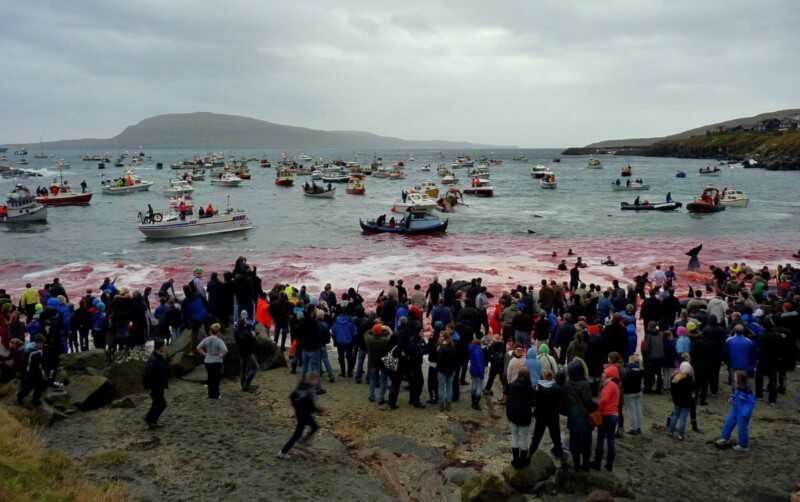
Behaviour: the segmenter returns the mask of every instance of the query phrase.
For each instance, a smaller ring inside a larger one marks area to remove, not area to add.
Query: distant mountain
[[[748,129],[759,122],[769,119],[782,119],[800,113],[800,109],[786,109],[777,111],[759,114],[754,116],[729,120],[699,127],[668,136],[651,138],[640,138],[608,140],[598,142],[587,145],[582,148],[608,148],[631,147],[639,147],[650,146],[662,140],[684,139],[693,136],[705,134],[706,129],[713,131],[721,127],[728,128],[739,126]]]
[[[206,112],[197,112],[182,114],[164,114],[145,119],[137,124],[126,127],[120,134],[108,139],[91,138],[48,142],[36,146],[45,149],[81,149],[88,150],[133,149],[142,146],[146,149],[175,148],[247,148],[314,149],[334,148],[347,149],[388,149],[395,148],[424,149],[429,148],[448,149],[501,148],[517,148],[512,146],[474,144],[467,142],[441,141],[421,141],[382,136],[362,131],[328,131],[278,124],[247,117]]]

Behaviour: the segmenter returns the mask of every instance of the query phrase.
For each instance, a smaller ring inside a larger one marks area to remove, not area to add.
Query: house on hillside
[[[753,130],[760,133],[774,132],[778,131],[781,125],[781,121],[773,118],[760,121],[755,126]]]
[[[778,131],[784,132],[797,130],[800,125],[800,114],[797,114],[790,116],[781,121]]]

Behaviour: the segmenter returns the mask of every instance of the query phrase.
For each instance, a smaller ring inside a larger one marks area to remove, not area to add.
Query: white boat
[[[512,157],[512,160],[516,162],[527,162],[528,158],[525,156],[515,156],[517,157]]]
[[[645,191],[650,189],[650,184],[644,184],[641,179],[637,179],[633,180],[629,179],[623,183],[619,178],[611,183],[612,189],[614,191]]]
[[[311,156],[304,154],[301,153],[298,157],[298,160],[301,161],[306,162],[311,161],[313,160]]]
[[[534,178],[539,179],[543,178],[548,169],[543,165],[539,164],[534,166],[531,169],[531,174]]]
[[[200,217],[196,214],[168,214],[154,213],[152,218],[146,213],[140,213],[140,223],[137,228],[149,239],[167,239],[192,237],[251,230],[253,226],[243,210],[229,208],[211,216]]]
[[[724,188],[720,200],[720,204],[733,207],[748,207],[750,199],[742,190]]]
[[[430,162],[426,161],[422,163],[421,171],[427,172],[430,171]]]
[[[218,177],[212,177],[209,182],[213,185],[226,186],[239,186],[243,180],[231,172],[226,171],[221,173]]]
[[[336,191],[336,187],[329,185],[327,186],[317,185],[313,183],[311,184],[307,183],[303,185],[303,192],[305,196],[317,198],[334,198]]]
[[[314,180],[322,180],[323,176],[323,175],[322,171],[318,170],[313,170],[311,174],[311,179]]]
[[[62,158],[63,159],[60,159],[57,165],[57,167],[61,169],[65,169],[70,168],[70,164],[67,162]]]
[[[586,165],[587,170],[588,169],[602,169],[603,167],[602,163],[597,159],[593,157],[590,157]]]
[[[557,179],[555,174],[551,171],[545,171],[544,175],[540,179],[540,185],[542,189],[557,189]]]
[[[0,222],[7,223],[47,222],[47,210],[46,206],[37,202],[35,198],[25,186],[17,185],[13,191],[8,194],[6,204],[0,206]]]
[[[491,185],[489,180],[480,178],[474,178],[471,182],[471,186],[463,189],[463,193],[465,194],[483,197],[491,197],[494,195],[494,191],[495,187]]]
[[[422,183],[414,187],[414,190],[420,192],[425,193],[431,197],[437,198],[439,194],[439,189],[434,182],[430,180],[427,180]]]
[[[322,170],[322,181],[326,183],[347,183],[350,178],[350,174],[338,168],[328,168]]]
[[[445,164],[440,162],[437,167],[437,174],[440,176],[445,176],[450,173],[450,172],[445,165]]]
[[[441,178],[440,182],[444,185],[451,185],[455,184],[459,181],[458,178],[456,178],[452,172],[449,172]]]
[[[164,186],[162,190],[164,194],[171,197],[189,194],[195,190],[191,183],[187,180],[169,180],[167,185]]]
[[[197,168],[192,170],[190,174],[191,179],[194,181],[201,181],[205,180],[206,174],[205,170],[202,168]]]
[[[405,201],[402,196],[397,199],[391,209],[392,212],[403,212],[410,208],[412,208],[429,212],[433,211],[437,206],[437,201],[425,193],[412,190],[405,193]]]
[[[480,166],[468,170],[468,176],[475,178],[483,178],[488,179],[491,175],[488,166]]]
[[[112,181],[110,180],[102,182],[102,192],[105,194],[114,195],[129,194],[148,190],[153,185],[153,181],[144,181],[129,168],[123,176]]]

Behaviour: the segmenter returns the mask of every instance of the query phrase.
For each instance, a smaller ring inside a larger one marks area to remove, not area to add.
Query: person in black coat
[[[719,377],[725,345],[727,339],[727,335],[726,331],[715,315],[709,316],[708,325],[702,331],[702,336],[707,337],[714,341],[716,348],[713,359],[711,361],[712,365],[709,369],[709,388],[711,396],[716,396],[719,389]]]
[[[16,396],[16,401],[18,405],[22,405],[24,398],[33,391],[32,402],[34,406],[41,406],[41,396],[47,386],[47,381],[45,375],[45,371],[46,367],[45,362],[44,351],[45,337],[41,334],[37,334],[34,338],[34,344],[32,349],[25,349],[23,357],[23,367],[22,378],[20,388]]]
[[[614,313],[611,323],[603,329],[602,337],[606,354],[613,352],[617,352],[625,360],[627,356],[628,337],[626,327],[625,329],[624,321],[619,313]]]
[[[721,356],[719,349],[718,343],[713,337],[713,331],[707,328],[702,331],[702,336],[694,340],[691,345],[690,356],[694,371],[698,393],[698,404],[701,406],[707,406],[707,398],[714,371],[719,371]]]
[[[534,393],[530,379],[530,373],[526,366],[519,369],[516,379],[508,387],[506,414],[511,428],[512,442],[512,467],[519,468],[528,465],[530,458],[526,449],[528,445],[528,437],[533,415],[532,410],[534,403]]]
[[[169,384],[169,368],[166,359],[167,346],[163,340],[159,339],[155,341],[153,351],[147,361],[143,372],[142,381],[144,388],[150,392],[152,402],[149,410],[144,419],[148,426],[153,429],[159,426],[158,421],[161,415],[167,406],[164,394]]]
[[[534,404],[535,408],[534,415],[536,420],[532,439],[528,453],[531,457],[536,451],[547,428],[553,445],[552,451],[556,457],[560,459],[563,466],[565,461],[561,441],[559,423],[559,414],[563,397],[560,389],[554,379],[555,375],[549,370],[544,370],[534,392]]]
[[[645,326],[647,326],[650,321],[659,322],[662,316],[661,309],[661,302],[657,296],[657,291],[651,288],[649,297],[643,301],[641,308],[641,317]]]
[[[768,378],[768,401],[771,405],[776,403],[778,386],[778,373],[781,366],[782,352],[784,348],[785,344],[784,340],[787,336],[784,328],[779,327],[772,315],[764,321],[766,331],[758,337],[758,359],[755,376],[756,382],[755,394],[757,399],[763,399],[764,389],[764,378]]]
[[[568,364],[566,375],[568,380],[559,382],[563,393],[563,399],[565,404],[564,411],[567,418],[567,427],[569,434],[569,447],[571,454],[574,468],[589,472],[592,441],[592,429],[587,420],[588,414],[596,410],[599,405],[592,399],[590,385],[587,379],[586,366],[580,358],[575,358]],[[564,379],[564,373],[558,374],[559,380]]]

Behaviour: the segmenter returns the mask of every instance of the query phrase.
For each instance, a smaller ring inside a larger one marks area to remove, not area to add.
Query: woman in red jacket
[[[604,442],[607,441],[608,449],[605,466],[606,471],[612,471],[616,451],[615,444],[615,435],[619,417],[620,383],[620,377],[619,370],[616,365],[608,365],[603,372],[603,384],[599,398],[598,409],[602,416],[602,423],[598,430],[595,453],[595,457],[591,466],[596,470],[600,469],[604,451]]]

